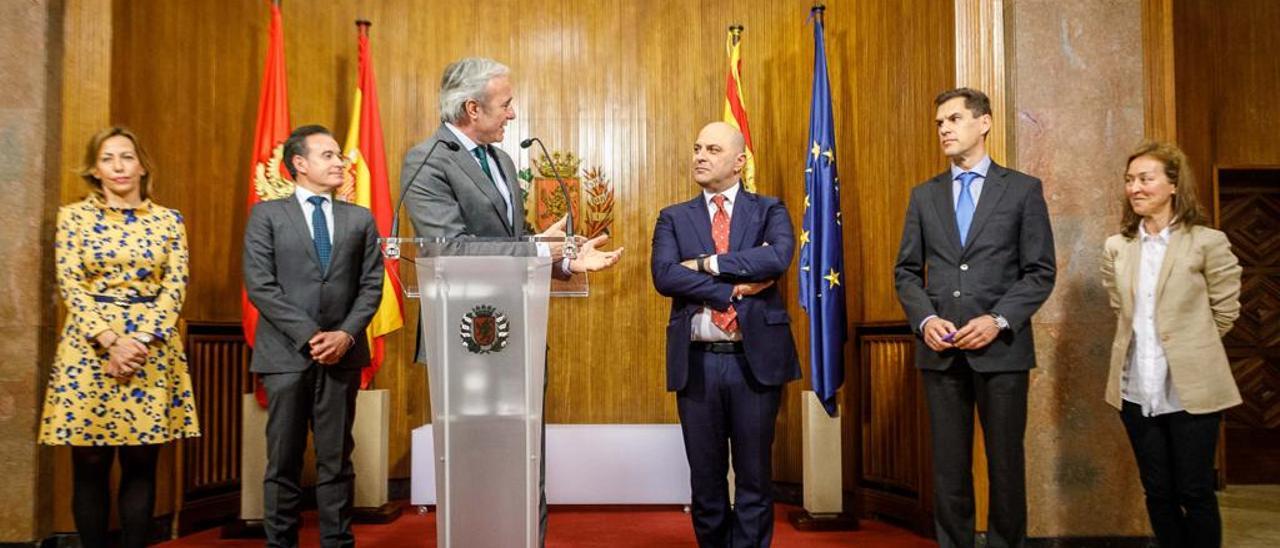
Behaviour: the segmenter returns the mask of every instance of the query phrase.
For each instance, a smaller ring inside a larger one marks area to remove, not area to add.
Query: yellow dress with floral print
[[[100,197],[92,196],[59,209],[55,241],[56,276],[67,312],[47,388],[39,434],[40,443],[50,445],[99,446],[156,444],[200,434],[183,345],[177,326],[188,280],[188,250],[182,216],[176,211],[145,201],[133,210],[109,207]],[[129,379],[117,379],[106,376],[107,354],[94,337],[107,329],[121,335],[145,332],[154,336],[144,366]]]

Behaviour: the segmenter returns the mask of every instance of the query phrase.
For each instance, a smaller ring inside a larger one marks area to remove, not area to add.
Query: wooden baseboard
[[[222,527],[220,537],[224,539],[243,539],[247,538],[256,539],[265,539],[265,530],[262,522],[258,520],[248,520],[234,519]]]
[[[799,510],[788,513],[788,519],[793,528],[799,531],[814,532],[841,531],[855,531],[859,529],[859,522],[855,517],[847,513],[843,513],[835,515],[825,515],[815,516],[804,510]]]
[[[1153,548],[1158,546],[1154,537],[1131,537],[1115,536],[1113,537],[1043,537],[1029,538],[1026,544],[1027,548]],[[985,544],[985,539],[978,544]]]
[[[358,507],[354,508],[352,519],[354,523],[365,524],[385,524],[390,523],[398,519],[401,515],[403,510],[407,505],[407,501],[403,500],[392,500],[378,507]]]

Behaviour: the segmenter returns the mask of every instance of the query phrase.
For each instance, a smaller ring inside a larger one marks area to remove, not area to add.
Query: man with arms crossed
[[[263,494],[268,547],[297,547],[298,540],[301,474],[309,424],[313,432],[317,471],[316,493],[321,543],[326,548],[355,546],[351,525],[354,473],[350,457],[355,443],[351,433],[361,368],[370,364],[370,355],[365,330],[380,303],[384,266],[377,241],[378,233],[371,213],[363,207],[334,200],[334,192],[343,182],[344,162],[340,147],[328,130],[320,126],[298,127],[284,144],[283,158],[297,185],[294,195],[257,204],[250,215],[245,232],[243,262],[246,292],[262,318],[257,327],[251,371],[260,375],[268,396],[267,463]]]
[[[691,477],[693,526],[700,547],[767,547],[771,542],[774,521],[771,476],[771,449],[783,385],[801,376],[786,309],[775,281],[790,267],[795,238],[785,206],[777,199],[751,194],[742,188],[740,176],[746,160],[744,138],[737,129],[718,121],[702,129],[693,148],[693,179],[703,190],[691,200],[662,209],[653,236],[651,270],[657,292],[672,298],[666,345],[668,390],[675,392]],[[729,504],[727,477],[731,455],[736,480],[734,505]]]
[[[1025,546],[1026,534],[1025,470],[1024,441],[1029,370],[1036,364],[1030,318],[1052,292],[1056,270],[1052,232],[1040,180],[993,163],[985,150],[985,139],[992,125],[990,102],[984,93],[964,87],[942,93],[935,99],[937,131],[943,151],[950,160],[950,169],[912,189],[895,270],[897,295],[918,338],[914,363],[921,370],[930,417],[933,453],[935,516],[940,547],[974,547],[974,506],[972,466],[973,411],[976,404],[984,430],[990,487],[988,547]]]

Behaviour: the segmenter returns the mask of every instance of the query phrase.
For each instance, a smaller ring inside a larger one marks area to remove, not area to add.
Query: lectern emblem
[[[479,354],[499,352],[505,348],[509,337],[509,323],[507,317],[490,305],[478,305],[464,315],[460,327],[460,335],[463,343],[470,352]]]

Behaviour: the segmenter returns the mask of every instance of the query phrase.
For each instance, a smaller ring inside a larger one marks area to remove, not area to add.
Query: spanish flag
[[[369,21],[356,21],[358,32],[358,84],[355,92],[351,124],[343,151],[349,163],[349,186],[345,185],[339,192],[341,198],[371,210],[380,235],[384,237],[389,236],[394,214],[391,202],[384,142],[379,112],[375,80],[368,37]],[[384,336],[403,327],[403,307],[401,286],[398,277],[393,275],[397,267],[395,260],[384,259],[384,274],[382,300],[366,331],[370,343],[371,363],[362,372],[361,388],[368,388],[384,359]]]
[[[745,98],[742,90],[740,69],[741,59],[741,34],[744,28],[740,25],[729,26],[726,44],[726,50],[729,60],[729,69],[726,81],[726,94],[723,121],[737,128],[743,135],[745,139],[747,160],[742,178],[747,191],[755,193],[755,175],[754,152],[745,105]]]

